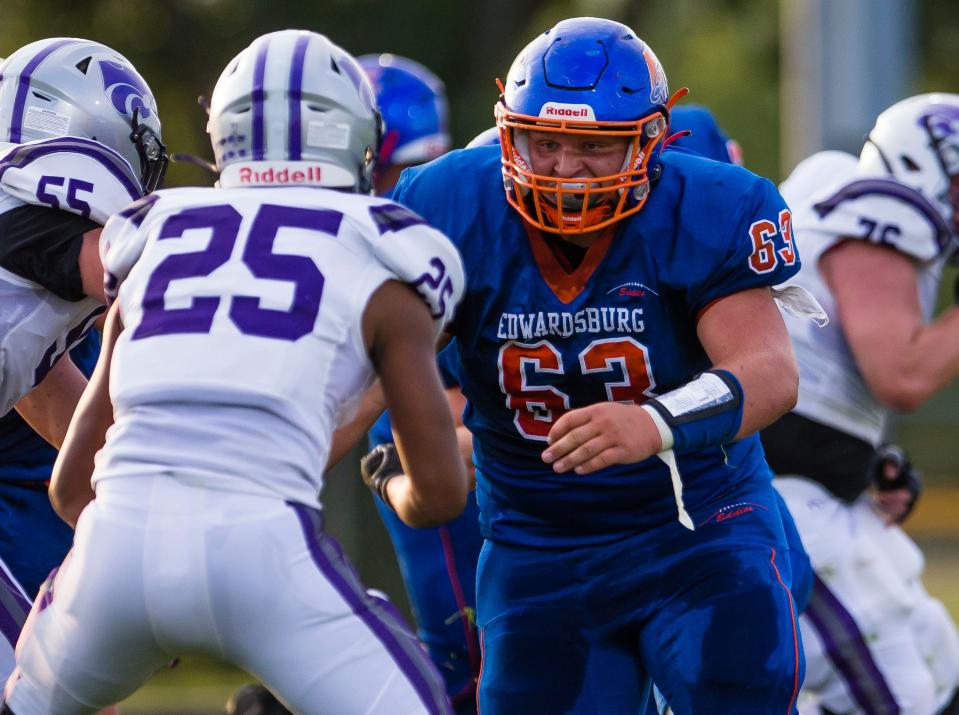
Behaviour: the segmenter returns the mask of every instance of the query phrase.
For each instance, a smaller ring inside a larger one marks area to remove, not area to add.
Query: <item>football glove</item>
[[[377,446],[361,459],[360,464],[361,475],[365,484],[388,505],[392,508],[387,493],[387,484],[389,480],[403,473],[403,468],[394,443],[388,442]]]
[[[905,511],[896,523],[902,523],[912,511],[922,491],[923,485],[920,471],[914,468],[904,450],[896,445],[883,445],[877,449],[872,470],[872,481],[879,492],[907,489],[911,496]],[[895,468],[895,477],[891,478],[887,477],[887,468],[890,464]]]

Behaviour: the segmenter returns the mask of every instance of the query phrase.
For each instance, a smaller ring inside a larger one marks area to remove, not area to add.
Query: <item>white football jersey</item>
[[[779,189],[792,209],[795,235],[804,267],[790,283],[807,289],[825,309],[832,322],[822,328],[803,320],[785,316],[800,368],[799,400],[795,412],[876,445],[882,440],[887,412],[863,380],[846,340],[833,297],[819,269],[820,256],[842,239],[860,239],[891,247],[914,259],[918,273],[919,300],[927,320],[931,317],[943,263],[948,227],[933,205],[919,192],[891,178],[861,175],[857,158],[839,151],[819,152],[800,163]]]
[[[386,280],[397,278],[414,285],[430,306],[438,328],[450,319],[465,284],[458,252],[446,238],[413,213],[387,200],[319,188],[190,189],[155,192],[109,221],[100,239],[108,292],[117,296],[124,328],[114,352],[109,383],[116,421],[98,458],[93,481],[168,469],[179,477],[217,489],[272,495],[307,504],[317,504],[332,433],[339,422],[351,417],[373,374],[361,333],[361,319],[370,295]]]
[[[104,223],[108,217],[142,195],[138,181],[126,161],[113,151],[96,142],[82,139],[63,138],[6,146],[0,161],[0,215],[27,204],[47,206],[84,216],[98,223]],[[103,308],[97,301],[90,299],[71,301],[60,298],[31,280],[0,268],[0,414],[5,414],[42,379],[59,358],[84,337]]]

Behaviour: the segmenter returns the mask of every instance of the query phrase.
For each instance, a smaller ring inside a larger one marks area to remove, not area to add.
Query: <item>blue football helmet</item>
[[[658,158],[666,137],[667,117],[672,102],[663,70],[653,51],[626,25],[604,19],[586,17],[564,20],[532,41],[515,59],[494,111],[501,138],[504,183],[509,203],[532,225],[549,232],[567,234],[591,232],[614,223],[640,210],[648,197],[651,173],[658,171]],[[534,173],[529,158],[527,132],[531,130],[571,135],[613,136],[630,140],[620,172],[606,177],[577,177],[574,182],[558,182],[553,178]]]
[[[703,157],[727,163],[742,165],[742,152],[737,142],[727,137],[710,111],[705,107],[697,105],[679,105],[670,110],[669,127],[671,133],[687,132],[676,138],[673,145],[696,153]]]
[[[451,145],[448,123],[448,105],[442,81],[423,65],[401,56],[386,53],[360,56],[357,60],[370,78],[385,125],[385,134],[379,151],[378,166],[417,164],[427,162],[447,152]]]

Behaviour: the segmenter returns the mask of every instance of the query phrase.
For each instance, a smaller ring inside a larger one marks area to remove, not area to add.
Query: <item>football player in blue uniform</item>
[[[726,135],[709,109],[702,105],[687,104],[674,107],[670,112],[669,125],[673,146],[692,151],[704,157],[741,166],[743,165],[743,156],[741,148],[737,141]]]
[[[449,110],[443,82],[425,66],[408,58],[388,53],[363,55],[357,58],[373,85],[385,128],[374,176],[376,194],[386,196],[391,192],[403,169],[435,159],[451,149],[448,121]]]
[[[417,635],[427,646],[433,660],[443,677],[452,703],[458,713],[476,713],[475,693],[480,663],[480,649],[475,624],[475,583],[476,563],[482,542],[478,526],[478,508],[474,499],[469,499],[462,515],[446,525],[428,529],[414,529],[404,524],[374,491],[377,508],[390,535],[417,624]],[[435,74],[417,62],[393,54],[366,55],[357,59],[371,79],[385,125],[385,133],[374,176],[378,195],[389,195],[403,169],[432,160],[449,150],[448,107],[443,84]],[[380,478],[389,471],[402,472],[395,450],[388,412],[382,415],[369,432],[369,447],[376,451]],[[458,388],[452,348],[438,358],[460,439],[465,445],[467,463],[471,449],[469,435],[462,426],[463,397]]]
[[[787,207],[772,184],[740,168],[677,151],[662,154],[670,103],[664,72],[652,51],[625,25],[592,17],[565,20],[527,45],[512,66],[495,111],[502,145],[457,151],[404,173],[392,196],[450,235],[463,255],[468,287],[449,332],[457,339],[461,386],[468,401],[465,423],[473,434],[483,545],[477,576],[477,614],[484,654],[478,701],[483,712],[639,712],[650,675],[676,713],[793,713],[803,670],[786,537],[756,432],[796,402],[797,368],[771,288],[799,269]],[[805,292],[777,296],[796,311]],[[443,285],[442,264],[426,280]]]

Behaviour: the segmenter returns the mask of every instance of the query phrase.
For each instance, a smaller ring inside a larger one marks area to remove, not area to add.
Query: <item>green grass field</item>
[[[149,683],[121,706],[123,715],[171,714],[184,715],[214,715],[223,712],[223,706],[231,693],[250,678],[243,673],[225,665],[197,658],[185,658],[176,668],[159,674]],[[908,530],[924,552],[927,558],[925,581],[928,590],[944,602],[955,619],[959,622],[959,488],[934,488],[927,491],[909,524]]]

